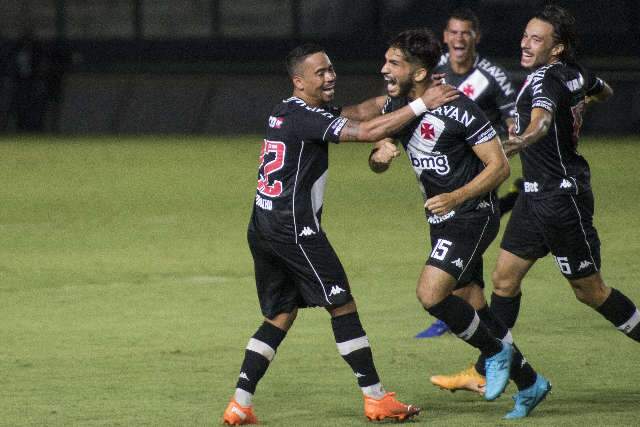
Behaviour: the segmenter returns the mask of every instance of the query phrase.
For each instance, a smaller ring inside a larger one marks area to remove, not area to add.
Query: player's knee
[[[443,299],[439,297],[425,284],[419,283],[416,289],[416,296],[421,305],[426,309],[428,309],[435,305]]]
[[[494,291],[497,295],[505,297],[514,297],[520,293],[520,282],[502,271],[495,269],[492,274],[492,280]]]

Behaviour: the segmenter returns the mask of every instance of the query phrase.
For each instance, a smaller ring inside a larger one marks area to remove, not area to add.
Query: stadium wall
[[[59,102],[50,104],[48,110],[48,131],[69,134],[261,134],[264,129],[265,119],[274,105],[291,93],[290,83],[284,74],[247,75],[222,74],[94,73],[70,73],[64,78],[62,96]],[[640,73],[601,73],[614,89],[615,95],[608,103],[595,106],[585,121],[584,133],[640,134]],[[342,105],[357,102],[382,93],[381,78],[375,74],[341,74],[338,81],[337,102]],[[523,74],[514,74],[514,81],[521,81]]]

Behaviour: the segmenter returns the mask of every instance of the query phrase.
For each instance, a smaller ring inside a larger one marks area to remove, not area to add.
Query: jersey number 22
[[[270,180],[269,175],[279,170],[283,167],[284,163],[286,147],[284,142],[264,140],[261,151],[260,158],[260,163],[259,170],[263,171],[259,174],[257,188],[258,191],[262,194],[269,197],[276,197],[280,195],[283,189],[282,185],[282,181],[275,180],[270,184]],[[271,160],[265,163],[265,157],[269,154],[275,154],[275,157]]]

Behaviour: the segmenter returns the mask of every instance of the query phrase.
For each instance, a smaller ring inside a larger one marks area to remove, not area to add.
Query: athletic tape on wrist
[[[418,98],[408,104],[414,113],[415,116],[419,116],[426,112],[427,108],[422,98]]]

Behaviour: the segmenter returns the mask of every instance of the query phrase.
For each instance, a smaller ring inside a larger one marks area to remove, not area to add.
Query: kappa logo
[[[482,200],[477,206],[476,209],[478,209],[478,210],[487,208],[491,206],[486,200]]]
[[[346,292],[346,290],[342,288],[337,285],[333,285],[329,293],[329,296],[334,296],[344,292]]]
[[[463,259],[459,258],[455,260],[451,262],[451,263],[455,265],[459,268],[462,269],[464,265],[462,260]]]
[[[560,185],[560,188],[571,188],[573,186],[571,182],[566,179],[563,179]]]
[[[241,372],[239,375],[239,378],[246,379],[244,380],[250,381],[248,376],[245,372]]]
[[[362,374],[358,372],[354,372],[356,373],[354,374],[356,378],[362,378],[366,376],[367,375]]]
[[[578,272],[579,271],[583,270],[587,268],[591,265],[593,265],[593,263],[587,260],[582,260],[578,268]]]
[[[302,236],[307,237],[316,234],[310,227],[306,226],[305,226],[301,232],[300,231],[299,236]]]

